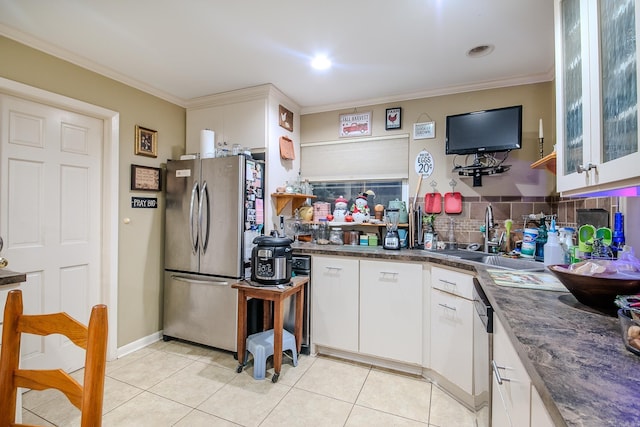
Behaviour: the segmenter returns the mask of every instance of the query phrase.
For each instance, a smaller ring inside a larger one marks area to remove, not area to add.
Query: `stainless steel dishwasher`
[[[481,427],[487,427],[491,426],[491,410],[492,374],[491,363],[493,356],[493,309],[478,280],[474,278],[473,299],[476,317],[473,322],[474,334],[473,339],[474,371],[474,395],[475,417],[476,426]]]

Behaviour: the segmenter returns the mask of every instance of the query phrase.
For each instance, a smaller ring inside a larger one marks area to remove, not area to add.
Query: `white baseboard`
[[[119,358],[127,355],[141,349],[162,339],[163,331],[159,331],[152,334],[142,338],[118,348],[117,353],[117,357]]]
[[[347,351],[319,345],[313,345],[314,354],[320,354],[349,360],[361,363],[373,365],[384,368],[390,369],[415,375],[421,375],[423,371],[422,367],[419,365],[403,362],[396,361],[368,355],[361,353]]]

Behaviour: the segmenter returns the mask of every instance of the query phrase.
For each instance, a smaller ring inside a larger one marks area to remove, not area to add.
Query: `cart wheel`
[[[241,373],[243,369],[243,365],[240,364],[237,368],[236,371],[237,373]]]
[[[239,353],[235,352],[233,354],[234,359],[237,360],[238,360],[238,354]]]
[[[277,373],[275,373],[272,378],[272,383],[277,383],[279,376],[279,374]]]

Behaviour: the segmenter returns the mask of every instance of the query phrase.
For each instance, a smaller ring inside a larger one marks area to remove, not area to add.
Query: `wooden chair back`
[[[102,422],[102,416],[108,327],[107,322],[107,307],[103,305],[95,305],[92,309],[88,327],[79,322],[65,313],[37,315],[24,315],[21,290],[13,290],[8,293],[5,309],[0,358],[0,427],[21,426],[15,423],[17,388],[21,387],[37,390],[53,388],[59,390],[81,411],[81,427],[100,426]],[[24,370],[19,368],[21,333],[35,334],[42,336],[53,334],[61,334],[86,351],[85,362],[84,380],[82,385],[61,369],[49,370]]]

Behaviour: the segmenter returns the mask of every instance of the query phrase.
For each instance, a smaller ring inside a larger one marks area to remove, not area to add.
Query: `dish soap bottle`
[[[540,224],[538,229],[538,233],[536,239],[536,244],[535,261],[544,261],[544,249],[547,242],[547,234],[546,219],[543,215],[540,219]]]
[[[618,253],[621,252],[625,244],[624,227],[624,215],[620,212],[615,212],[613,237],[611,250],[612,249],[616,258]]]
[[[547,233],[547,241],[544,245],[544,265],[546,266],[550,265],[563,264],[565,263],[565,258],[564,251],[559,241],[558,236],[556,229],[555,223],[555,219],[552,219],[549,231]]]

